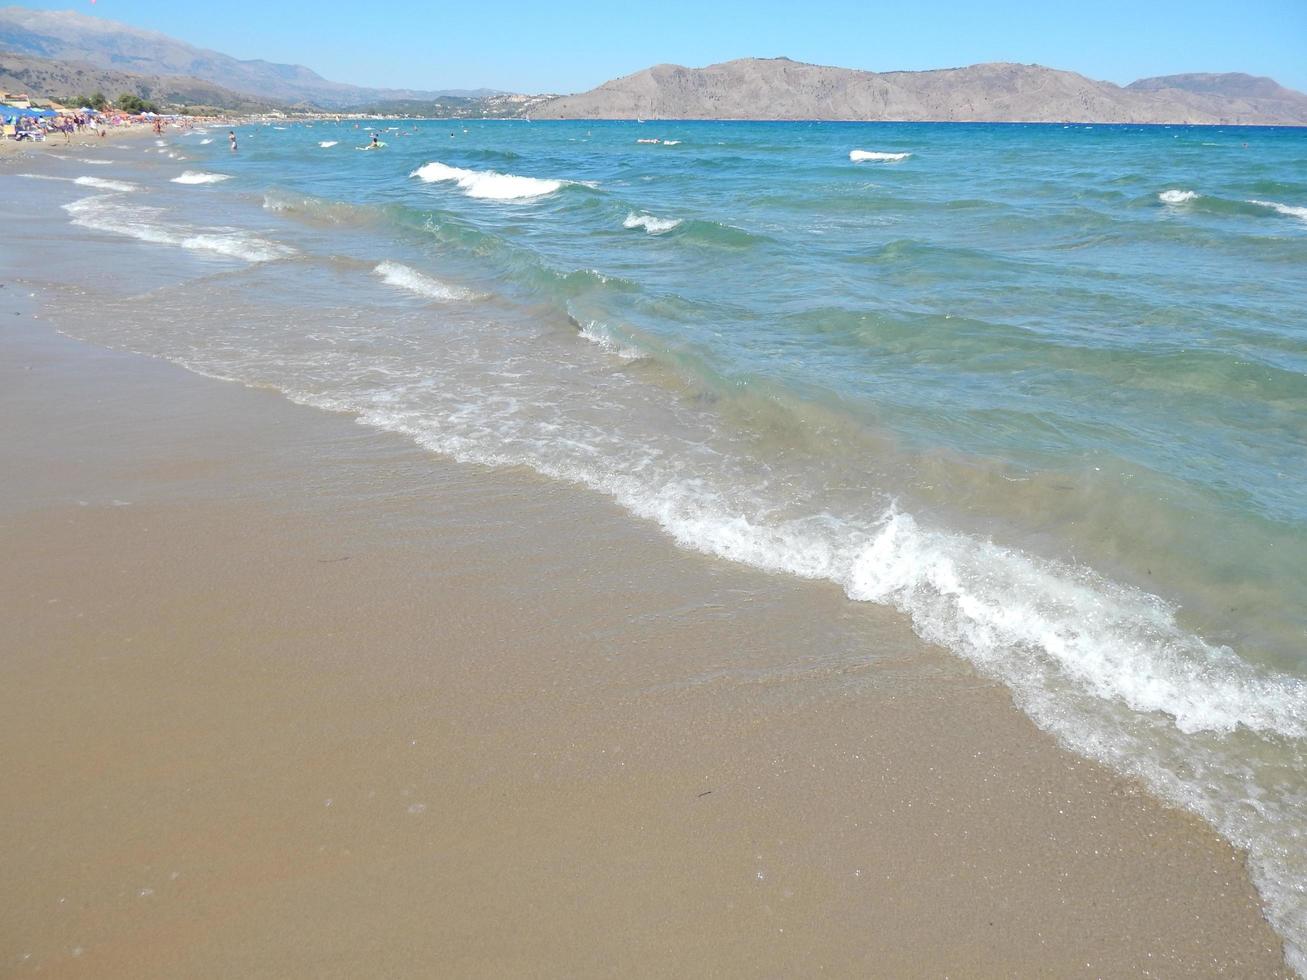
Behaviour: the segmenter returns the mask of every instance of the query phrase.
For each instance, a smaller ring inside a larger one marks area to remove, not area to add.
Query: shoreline
[[[53,966],[68,975],[203,975],[372,972],[773,973],[825,968],[838,974],[1213,973],[1288,975],[1238,853],[1194,816],[1164,806],[1131,782],[1061,750],[1013,707],[1008,692],[916,638],[897,615],[848,603],[832,586],[785,579],[684,551],[598,495],[518,471],[490,471],[433,457],[401,437],[135,355],[110,352],[56,335],[8,290],[0,374],[9,427],[0,438],[14,474],[0,499],[0,531],[8,552],[3,699],[6,853],[14,856],[0,934],[1,959],[18,971]]]

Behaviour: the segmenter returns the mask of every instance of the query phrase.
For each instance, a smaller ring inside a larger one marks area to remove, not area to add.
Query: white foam
[[[160,139],[153,142],[156,147],[163,147],[167,146],[167,141]]]
[[[923,638],[955,649],[1015,685],[1030,683],[1026,671],[1052,668],[1098,699],[1125,705],[1137,713],[1164,713],[1181,732],[1231,732],[1241,726],[1257,732],[1299,739],[1307,735],[1307,683],[1284,675],[1262,676],[1225,647],[1213,646],[1179,628],[1173,608],[1154,596],[1109,582],[1090,572],[1046,562],[962,534],[922,529],[911,516],[891,510],[842,578],[851,598],[891,604],[910,615]],[[1032,656],[1043,664],[1024,663]]]
[[[671,146],[680,145],[682,141],[678,140],[664,140],[663,143],[664,146]]]
[[[666,219],[643,213],[639,214],[632,212],[623,220],[623,227],[628,229],[643,228],[649,235],[660,235],[677,227],[683,222],[679,219]]]
[[[591,321],[577,331],[579,336],[592,343],[615,354],[624,360],[631,361],[640,359],[643,355],[639,350],[621,343],[613,337],[605,326],[597,321]]]
[[[139,190],[139,186],[129,182],[105,179],[88,176],[82,176],[73,180],[76,184],[114,192],[125,193]]]
[[[431,162],[417,169],[410,175],[428,183],[453,182],[469,197],[483,199],[509,201],[521,201],[534,199],[555,193],[565,185],[568,181],[526,177],[489,171],[477,171],[453,167],[437,162]]]
[[[207,145],[213,143],[213,138],[205,138],[200,141],[200,145]]]
[[[292,248],[233,229],[197,229],[172,223],[163,218],[162,209],[140,205],[126,206],[118,203],[118,196],[110,194],[81,199],[62,206],[72,217],[74,225],[102,232],[127,236],[150,243],[170,245],[237,258],[254,263],[287,258],[296,254]]]
[[[1294,217],[1307,222],[1307,207],[1287,205],[1281,203],[1254,199],[1247,202],[1249,203],[1258,206],[1270,209],[1285,216]]]
[[[908,158],[913,154],[909,152],[895,152],[871,151],[856,149],[849,152],[849,159],[853,162],[899,162]]]
[[[339,141],[333,140],[329,140],[325,141],[320,141],[318,144],[320,148],[329,148],[338,145]]]
[[[1158,197],[1161,202],[1168,204],[1181,204],[1190,202],[1198,198],[1199,194],[1193,191],[1180,189],[1169,189],[1159,193]]]
[[[189,185],[198,185],[216,183],[231,179],[230,175],[215,173],[195,171],[187,171],[170,181],[174,183]]]
[[[78,158],[78,162],[89,165],[111,165],[113,161],[104,159],[84,158]]]
[[[436,279],[418,272],[410,267],[397,262],[387,260],[378,264],[373,271],[387,284],[426,298],[440,300],[467,300],[476,298],[475,294],[463,289],[448,285]]]

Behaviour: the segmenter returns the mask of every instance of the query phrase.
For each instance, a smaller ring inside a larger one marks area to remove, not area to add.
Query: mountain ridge
[[[28,93],[49,100],[64,101],[77,96],[86,97],[98,92],[112,99],[126,92],[162,105],[215,108],[245,112],[262,112],[281,108],[280,104],[247,96],[196,78],[127,72],[0,51],[0,87],[9,91]]]
[[[134,27],[75,11],[44,11],[16,6],[0,7],[0,48],[15,54],[71,63],[85,67],[147,75],[189,77],[234,91],[256,101],[315,106],[330,109],[390,99],[434,99],[446,96],[479,98],[501,93],[489,89],[428,91],[357,86],[328,80],[307,67],[253,59],[240,59],[181,41],[156,31]]]
[[[1307,97],[1270,80],[1247,76],[1191,75],[1142,79],[1127,87],[1044,66],[999,62],[924,71],[874,72],[803,63],[784,58],[744,58],[698,68],[663,63],[610,81],[584,93],[560,98],[535,110],[537,119],[615,119],[636,118],[894,121],[1033,122],[1307,125]]]

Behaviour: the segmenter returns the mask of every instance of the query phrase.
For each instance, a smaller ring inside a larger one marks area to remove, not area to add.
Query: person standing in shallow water
[[[233,153],[237,151],[237,138],[234,131],[229,131],[229,139],[230,149]]]

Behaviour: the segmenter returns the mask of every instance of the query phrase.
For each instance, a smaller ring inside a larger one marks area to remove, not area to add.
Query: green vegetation
[[[117,108],[124,112],[131,114],[138,114],[148,112],[157,113],[161,110],[156,104],[131,93],[122,93],[116,101]]]
[[[70,96],[63,99],[62,103],[71,108],[87,107],[99,111],[103,111],[109,107],[110,103],[101,91],[97,91],[90,95],[83,94]]]

